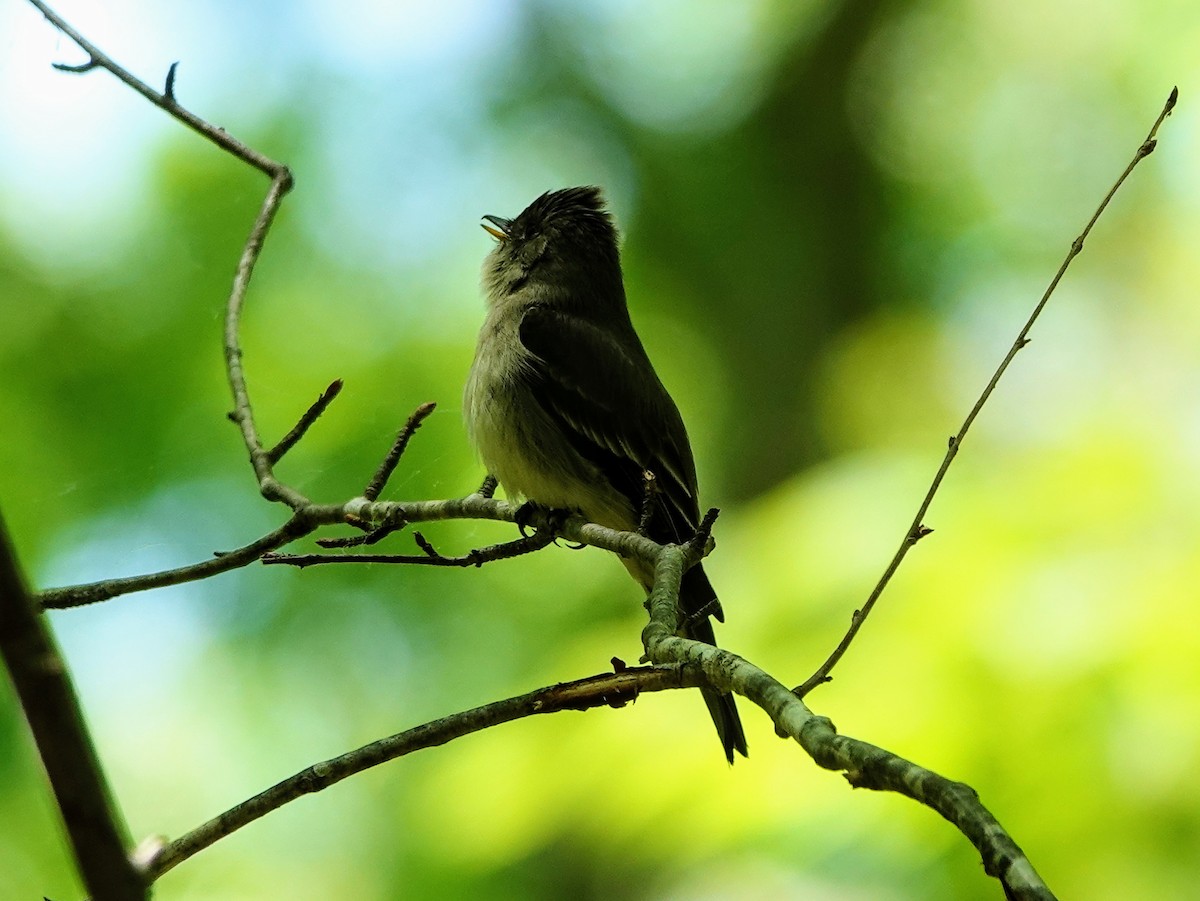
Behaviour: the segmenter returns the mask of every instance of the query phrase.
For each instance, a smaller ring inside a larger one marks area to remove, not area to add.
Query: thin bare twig
[[[718,508],[710,508],[706,512],[698,526],[695,534],[685,545],[692,561],[698,561],[704,557],[710,548],[712,530],[720,512]]]
[[[794,689],[797,696],[803,697],[814,688],[830,679],[830,673],[846,652],[911,547],[932,531],[922,522],[968,431],[1019,351],[1029,343],[1029,333],[1073,260],[1082,250],[1085,240],[1112,199],[1140,161],[1155,150],[1157,132],[1178,101],[1178,88],[1173,88],[1162,110],[1130,162],[1106,194],[1081,232],[1073,242],[1065,258],[1043,294],[956,434],[949,440],[947,451],[898,549],[861,609],[855,611],[848,630],[838,645],[821,666],[803,683]]]
[[[449,557],[439,554],[420,533],[415,533],[414,538],[424,553],[420,555],[372,554],[289,554],[269,553],[262,556],[263,564],[284,564],[302,568],[313,565],[328,564],[364,564],[373,563],[454,567],[479,567],[486,563],[512,558],[535,552],[553,543],[556,538],[551,531],[539,530],[531,535],[510,541],[471,550],[464,555]]]
[[[84,884],[96,901],[139,901],[146,898],[147,886],[126,857],[127,835],[84,721],[68,671],[49,630],[28,593],[2,520],[0,520],[0,649],[53,790]]]
[[[62,609],[105,601],[125,594],[200,580],[254,563],[264,555],[312,532],[321,526],[357,521],[368,528],[378,523],[377,531],[392,531],[410,522],[472,518],[507,522],[512,520],[512,510],[507,503],[473,494],[463,498],[402,503],[382,502],[371,503],[362,498],[355,498],[343,504],[308,505],[294,512],[291,518],[280,527],[244,546],[231,551],[217,553],[214,557],[197,563],[152,573],[48,589],[37,594],[36,599],[44,609]],[[616,534],[603,529],[598,540],[603,541]]]
[[[202,562],[149,574],[109,579],[87,584],[48,589],[37,594],[37,600],[43,609],[64,609],[102,602],[124,594],[196,581],[249,565],[270,551],[283,546],[315,530],[322,522],[322,518],[309,513],[301,514],[297,513],[281,526],[247,545],[232,551],[224,552]]]
[[[394,523],[386,523],[370,530],[365,534],[355,536],[319,538],[314,542],[319,546],[325,548],[343,548],[367,546],[373,545],[406,526],[407,522],[402,521]]]
[[[410,416],[398,433],[388,453],[364,491],[362,496],[371,501],[376,500],[396,467],[412,436],[425,420],[436,408],[436,402],[426,402],[418,407]]]
[[[274,476],[270,452],[264,449],[258,434],[241,360],[242,354],[239,336],[241,314],[247,289],[264,242],[280,203],[292,184],[290,173],[284,168],[282,174],[274,177],[239,259],[230,295],[227,303],[223,342],[229,383],[234,400],[234,409],[228,416],[240,428],[263,498],[281,502],[296,510],[309,504],[309,500],[294,489],[279,482]]]
[[[301,417],[293,428],[272,448],[268,451],[267,456],[271,463],[275,464],[305,435],[307,431],[325,411],[342,390],[343,382],[340,378],[330,384],[320,396]]]
[[[86,63],[79,64],[51,63],[52,67],[59,71],[75,74],[82,74],[99,67],[98,61],[94,58],[90,58]]]
[[[148,866],[148,876],[153,880],[218,840],[295,799],[322,790],[357,773],[421,749],[438,746],[468,734],[528,716],[606,706],[619,707],[636,700],[638,694],[700,684],[697,668],[671,666],[667,667],[632,668],[544,688],[448,716],[371,743],[347,754],[313,765],[227,811],[170,843]]]

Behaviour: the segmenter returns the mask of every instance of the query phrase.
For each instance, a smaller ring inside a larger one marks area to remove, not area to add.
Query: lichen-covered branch
[[[655,584],[649,600],[650,620],[642,634],[648,660],[655,664],[680,664],[700,667],[712,686],[741,695],[762,708],[773,720],[779,732],[796,740],[816,763],[824,768],[843,772],[852,787],[900,793],[936,811],[962,832],[979,851],[987,874],[999,880],[1010,898],[1026,901],[1051,901],[1054,897],[1022,851],[968,785],[948,779],[884,749],[839,734],[829,719],[815,714],[786,686],[736,653],[677,635],[679,583],[686,568],[696,561],[689,547],[667,546],[658,557]]]

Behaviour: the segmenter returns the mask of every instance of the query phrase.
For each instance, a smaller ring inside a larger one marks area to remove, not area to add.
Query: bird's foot
[[[554,508],[532,501],[526,501],[517,510],[514,515],[514,521],[523,537],[529,537],[529,529],[537,531],[547,530],[556,535],[558,534],[566,522],[576,511],[558,508]]]
[[[724,615],[719,600],[714,597],[700,608],[690,613],[686,613],[681,616],[677,632],[681,636],[688,637],[693,627],[699,623],[708,621],[709,617],[714,617],[720,622],[724,622]]]

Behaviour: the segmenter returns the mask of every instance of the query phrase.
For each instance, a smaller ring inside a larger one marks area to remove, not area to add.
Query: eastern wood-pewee
[[[514,219],[485,215],[485,227],[498,241],[482,267],[487,310],[465,391],[464,411],[468,432],[484,463],[509,494],[549,508],[579,512],[590,521],[618,530],[637,530],[646,498],[646,471],[653,475],[657,490],[651,493],[646,536],[663,544],[691,539],[700,521],[695,468],[686,430],[678,409],[659,379],[630,321],[620,267],[617,235],[598,187],[576,187],[542,194]],[[685,636],[715,645],[709,614],[723,621],[722,609],[701,565],[684,574],[680,594]],[[703,695],[730,763],[735,750],[746,756],[747,745],[732,695],[704,689]],[[635,561],[624,561],[631,573],[647,591],[653,575]]]

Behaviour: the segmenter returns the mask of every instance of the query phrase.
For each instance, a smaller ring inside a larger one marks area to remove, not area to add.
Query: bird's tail
[[[709,617],[713,616],[719,621],[723,621],[724,617],[715,593],[701,565],[695,565],[684,574],[680,590],[680,606],[685,617],[690,617],[681,632],[684,637],[716,646],[714,631]],[[733,695],[712,689],[702,689],[702,695],[712,718],[729,763],[733,764],[735,751],[748,757],[747,743]],[[704,615],[695,616],[703,611]]]

